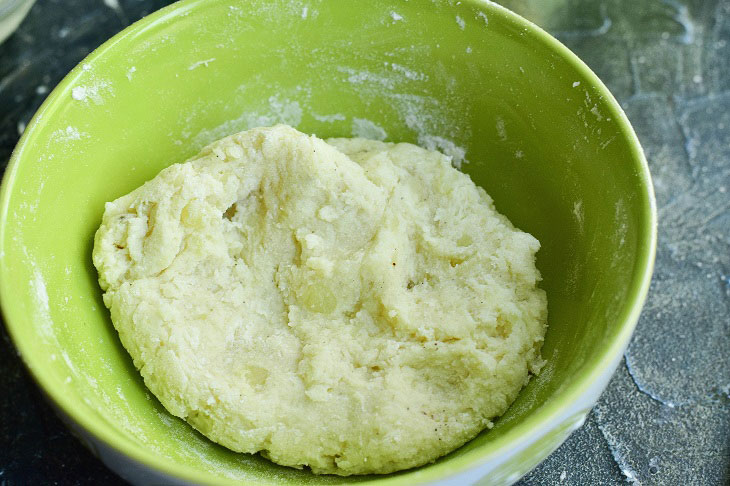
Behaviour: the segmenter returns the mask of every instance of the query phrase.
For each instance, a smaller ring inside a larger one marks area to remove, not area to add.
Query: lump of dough
[[[210,439],[238,452],[260,453],[280,464],[342,475],[391,472],[428,463],[469,441],[505,410],[542,362],[539,353],[546,326],[546,301],[533,260],[540,244],[496,212],[489,196],[466,175],[452,168],[447,156],[408,144],[392,144],[360,139],[321,140],[282,125],[243,132],[213,143],[190,161],[170,166],[137,190],[106,205],[103,221],[96,235],[93,258],[115,328],[150,390],[172,414],[183,418]]]

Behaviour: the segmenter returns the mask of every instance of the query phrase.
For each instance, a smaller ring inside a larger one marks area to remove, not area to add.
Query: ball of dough
[[[503,413],[542,362],[539,353],[546,326],[546,299],[533,258],[540,244],[496,212],[489,196],[466,175],[452,168],[447,156],[412,145],[356,139],[321,140],[282,125],[243,132],[211,144],[190,161],[168,167],[137,190],[106,205],[103,221],[96,235],[93,258],[115,328],[148,386],[170,413],[183,418],[209,438],[235,451],[261,454],[280,464],[342,475],[391,472],[428,463],[467,442]]]

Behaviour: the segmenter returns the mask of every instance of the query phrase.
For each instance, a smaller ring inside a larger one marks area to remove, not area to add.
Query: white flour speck
[[[78,101],[82,101],[86,103],[90,101],[97,105],[100,105],[104,103],[102,93],[113,96],[114,95],[110,83],[104,80],[98,80],[89,84],[76,86],[72,88],[71,95],[74,100]]]
[[[567,473],[568,472],[564,471],[560,474],[559,480],[560,478],[560,482],[563,482],[567,477]]]
[[[515,158],[520,159],[522,159],[524,156],[524,152],[521,150],[517,150],[515,153]]]
[[[306,19],[308,15],[308,6],[307,8],[306,6],[302,8],[301,18],[304,19]]]
[[[392,62],[391,67],[393,70],[402,74],[407,78],[413,80],[427,80],[428,76],[422,73],[411,70],[404,66]]]
[[[56,142],[68,142],[76,140],[80,140],[82,137],[88,135],[80,132],[77,128],[72,126],[68,126],[64,129],[59,129],[53,132],[51,135],[52,140]]]
[[[38,85],[35,90],[36,94],[41,95],[46,94],[48,91],[48,87],[44,85]]]
[[[572,87],[575,87],[573,88],[580,86],[580,81],[576,81],[572,83]]]
[[[615,205],[615,212],[614,219],[617,224],[615,238],[619,243],[619,247],[624,246],[628,228],[626,211],[624,205],[623,200],[619,199]]]
[[[451,141],[440,136],[429,135],[425,134],[420,134],[418,137],[418,145],[429,150],[437,150],[450,158],[453,166],[460,170],[463,164],[468,162],[465,158],[466,152],[464,148],[458,146]]]
[[[210,63],[216,60],[216,58],[212,58],[208,59],[196,62],[190,65],[188,68],[189,71],[193,70],[201,66],[203,66],[208,67],[209,63]]]
[[[626,481],[631,483],[634,484],[641,484],[638,479],[636,475],[631,469],[627,468],[622,468],[621,470],[622,474],[626,477]]]
[[[466,53],[468,54],[472,53],[472,48],[469,46],[467,46],[466,49]]]
[[[381,127],[369,120],[361,118],[354,118],[352,124],[352,133],[353,137],[359,137],[368,139],[381,141],[387,139],[387,132]]]
[[[477,16],[478,16],[484,20],[485,26],[488,26],[489,21],[487,16],[484,12],[480,11],[481,12],[477,12]]]
[[[501,141],[506,141],[507,139],[507,135],[504,118],[498,117],[497,117],[495,126],[497,133],[498,136]]]
[[[86,98],[87,94],[86,87],[84,86],[77,86],[72,89],[72,98],[75,100],[80,101],[84,101]]]
[[[403,17],[394,11],[392,11],[391,10],[390,15],[394,22],[400,21],[403,20]]]
[[[596,117],[598,121],[602,121],[603,119],[603,117],[598,108],[597,105],[595,105],[591,108],[590,112]]]
[[[616,139],[616,137],[615,135],[600,144],[601,149],[604,149]],[[610,121],[610,119],[606,119],[609,121]]]
[[[34,275],[34,279],[32,283],[36,299],[36,304],[38,304],[41,311],[45,313],[49,313],[49,300],[44,279],[39,271],[35,269]]]
[[[456,17],[456,22],[462,31],[463,29],[464,31],[466,24],[463,18],[458,15]]]
[[[126,75],[127,79],[131,81],[132,79],[133,73],[137,72],[136,71],[136,67],[134,66],[133,66],[127,71]]]
[[[574,203],[573,208],[573,214],[578,225],[580,231],[583,232],[584,216],[584,212],[582,206],[582,201],[579,200]]]
[[[53,328],[53,322],[50,315],[49,298],[47,292],[46,285],[42,275],[38,269],[34,270],[33,278],[30,282],[33,297],[35,301],[35,310],[37,313],[37,319],[38,329],[41,335],[46,338],[50,338],[54,337]]]
[[[342,66],[337,68],[338,71],[348,74],[347,81],[353,84],[377,84],[388,90],[394,89],[395,85],[395,79],[391,76],[385,76],[367,71],[359,71],[349,67]]]
[[[332,123],[336,121],[343,121],[347,118],[344,115],[339,113],[335,114],[325,115],[320,115],[312,112],[312,117],[316,120],[321,122]]]

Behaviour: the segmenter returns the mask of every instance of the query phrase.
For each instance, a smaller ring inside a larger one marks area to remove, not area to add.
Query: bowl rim
[[[508,433],[494,440],[505,443],[477,457],[466,455],[450,459],[448,469],[434,469],[435,475],[418,478],[427,481],[440,481],[479,467],[496,458],[505,449],[519,450],[538,440],[541,427],[560,417],[575,403],[582,401],[593,405],[600,394],[592,397],[591,385],[605,375],[613,373],[621,356],[627,347],[647,296],[654,267],[657,241],[657,211],[654,190],[648,165],[639,141],[622,108],[601,80],[577,55],[540,27],[516,13],[490,0],[463,0],[464,3],[522,28],[534,41],[542,43],[552,50],[591,84],[603,99],[607,109],[630,148],[632,163],[636,166],[638,178],[645,191],[646,205],[641,208],[641,216],[648,223],[639,228],[637,255],[627,298],[616,321],[619,331],[609,345],[594,355],[584,367],[584,371],[579,378],[564,387],[558,398],[542,406],[517,424]],[[155,472],[177,480],[208,484],[213,480],[209,473],[164,457],[150,455],[129,439],[107,432],[104,427],[96,427],[102,419],[80,413],[74,403],[51,384],[51,380],[33,367],[21,337],[16,332],[12,317],[5,303],[11,300],[14,286],[2,276],[4,263],[0,257],[0,310],[7,330],[32,378],[55,406],[93,438],[124,457]],[[63,78],[42,104],[32,118],[11,155],[0,186],[0,255],[4,254],[5,231],[10,199],[18,168],[26,146],[47,113],[52,112],[66,94],[86,63],[103,56],[120,42],[142,35],[148,30],[163,27],[185,12],[217,3],[224,0],[181,0],[156,11],[128,26],[95,49]],[[408,479],[403,476],[386,475],[361,482],[366,484],[376,481],[382,483],[407,483]],[[242,484],[239,480],[221,479],[214,484]]]

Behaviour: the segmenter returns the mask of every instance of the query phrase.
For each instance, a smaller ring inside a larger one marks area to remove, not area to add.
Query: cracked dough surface
[[[308,466],[316,473],[352,474],[385,473],[428,463],[467,442],[503,413],[529,378],[542,364],[539,352],[546,326],[546,300],[533,259],[540,243],[496,212],[488,195],[466,175],[452,168],[448,157],[408,144],[393,144],[361,139],[319,139],[281,125],[242,132],[215,142],[187,162],[170,166],[137,190],[106,205],[102,224],[96,235],[93,258],[115,328],[149,388],[172,414],[183,418],[209,438],[235,451],[263,454],[274,462],[295,467]]]

